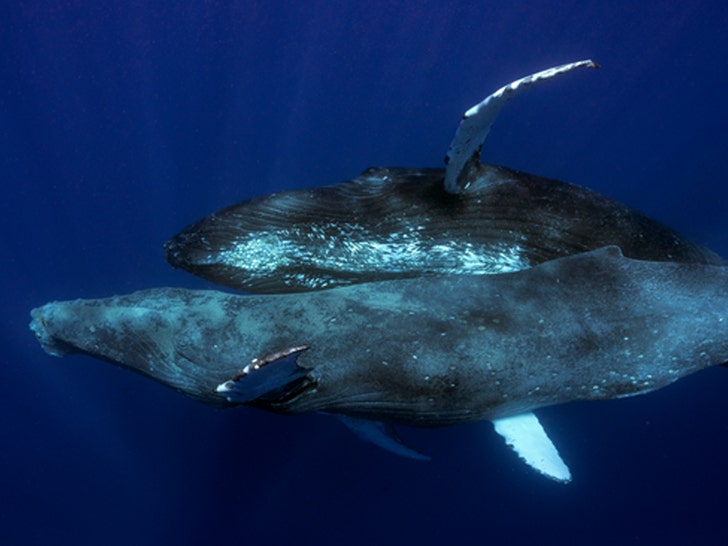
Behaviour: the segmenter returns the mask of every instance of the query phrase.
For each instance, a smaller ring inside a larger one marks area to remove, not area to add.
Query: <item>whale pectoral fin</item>
[[[577,68],[598,68],[598,64],[590,60],[584,60],[547,69],[522,78],[502,87],[468,110],[465,114],[448,149],[446,160],[445,190],[450,193],[459,193],[468,187],[468,174],[474,165],[479,165],[481,147],[499,113],[511,99],[524,90],[553,77],[570,71]]]
[[[418,460],[429,460],[429,457],[405,445],[397,433],[393,425],[379,421],[375,421],[352,417],[346,415],[336,414],[336,417],[342,422],[360,438],[370,442],[386,450],[401,456]]]
[[[284,349],[254,360],[229,380],[222,383],[216,387],[215,392],[224,395],[228,402],[242,404],[251,402],[258,399],[275,400],[289,391],[296,385],[306,380],[309,370],[298,366],[297,359],[300,353],[308,349],[309,345],[301,345]]]
[[[508,445],[512,447],[523,461],[546,477],[564,483],[571,482],[571,474],[568,468],[561,458],[556,448],[533,412],[526,413],[493,421],[496,432],[503,437]]]

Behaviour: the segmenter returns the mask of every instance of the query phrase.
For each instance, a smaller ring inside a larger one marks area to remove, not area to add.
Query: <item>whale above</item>
[[[54,302],[33,310],[31,327],[46,351],[59,357],[79,352],[129,368],[203,402],[222,407],[248,405],[283,414],[322,412],[333,414],[382,447],[420,459],[422,455],[399,442],[391,424],[434,427],[489,419],[526,462],[550,478],[568,482],[571,474],[532,412],[538,408],[580,400],[606,400],[650,392],[700,369],[728,362],[728,268],[698,264],[639,261],[623,257],[617,247],[610,247],[547,262],[526,270],[502,275],[460,275],[395,280],[296,294],[239,296],[220,292],[162,288],[104,299]]]
[[[494,274],[521,270],[552,259],[617,244],[626,256],[649,260],[722,264],[719,256],[628,206],[582,187],[480,162],[481,147],[500,110],[518,93],[553,77],[579,68],[596,68],[593,61],[581,61],[538,72],[504,86],[466,112],[446,155],[447,168],[370,168],[353,180],[328,186],[257,197],[229,207],[192,224],[166,243],[167,262],[218,284],[262,294],[313,290],[390,279],[459,274]]]

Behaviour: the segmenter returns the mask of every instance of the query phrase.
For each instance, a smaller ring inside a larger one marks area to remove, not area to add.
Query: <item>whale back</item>
[[[619,246],[627,257],[652,261],[668,261],[719,264],[723,261],[713,252],[626,205],[582,187],[497,166],[480,165],[473,168],[471,184],[458,194],[447,193],[443,185],[444,169],[370,168],[354,180],[313,189],[283,192],[251,199],[224,209],[189,226],[166,243],[167,262],[217,284],[258,293],[281,293],[323,289],[382,280],[441,275],[497,274],[529,268],[546,261],[611,245]]]

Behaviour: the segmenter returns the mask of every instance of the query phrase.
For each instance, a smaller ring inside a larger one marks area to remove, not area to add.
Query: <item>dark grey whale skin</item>
[[[258,197],[221,210],[193,224],[166,243],[167,262],[220,285],[260,293],[296,292],[384,280],[448,274],[462,275],[509,272],[524,269],[549,260],[612,245],[620,246],[625,256],[644,260],[722,264],[721,257],[628,206],[582,187],[478,162],[469,167],[470,185],[457,194],[446,193],[443,183],[444,169],[371,168],[352,181],[307,190],[291,191]]]
[[[652,391],[701,369],[728,361],[728,268],[691,263],[649,262],[624,258],[615,246],[548,262],[521,272],[498,275],[432,277],[395,280],[299,294],[238,296],[219,292],[163,288],[103,299],[54,302],[33,310],[31,327],[46,351],[57,356],[81,353],[127,367],[205,403],[224,407],[232,405],[214,389],[231,378],[254,359],[300,345],[310,345],[297,362],[308,374],[273,395],[253,400],[250,405],[285,414],[319,411],[418,426],[436,426],[503,417],[569,401],[611,399]]]

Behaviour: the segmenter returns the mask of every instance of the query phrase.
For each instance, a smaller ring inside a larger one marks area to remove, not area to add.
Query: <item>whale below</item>
[[[162,288],[103,299],[54,302],[33,310],[31,327],[45,350],[55,356],[81,353],[131,369],[205,403],[225,407],[248,405],[283,414],[322,412],[337,415],[358,432],[390,451],[420,459],[424,456],[399,441],[392,424],[433,427],[488,419],[527,463],[555,481],[570,481],[570,472],[533,413],[538,408],[580,400],[606,400],[650,392],[698,370],[728,362],[728,268],[690,263],[652,262],[625,258],[617,247],[606,248],[546,262],[528,270],[499,275],[459,275],[393,280],[294,294],[238,296],[220,292]]]
[[[591,61],[580,61],[536,73],[504,86],[466,112],[449,148],[446,168],[370,168],[353,180],[333,185],[256,197],[226,208],[192,224],[165,243],[167,262],[218,284],[255,293],[273,293],[315,290],[389,279],[444,275],[496,274],[524,269],[549,260],[610,245],[619,245],[625,256],[656,261],[674,261],[722,264],[721,257],[632,208],[586,188],[480,162],[481,146],[500,111],[511,99],[528,88],[575,69],[598,67]]]

